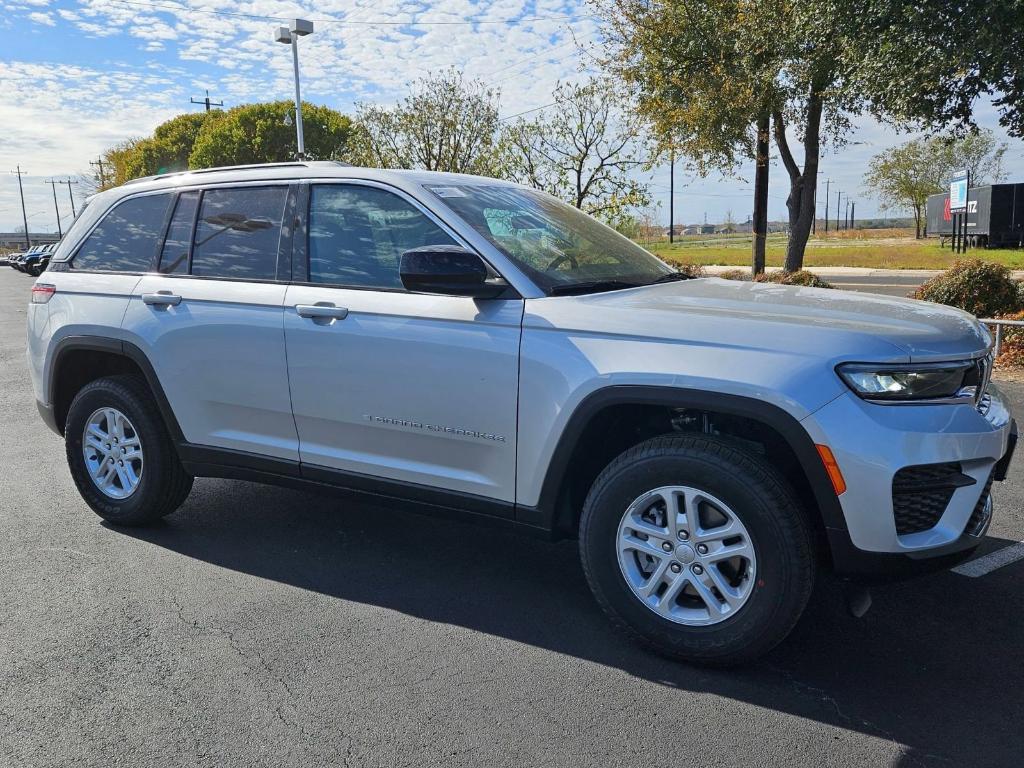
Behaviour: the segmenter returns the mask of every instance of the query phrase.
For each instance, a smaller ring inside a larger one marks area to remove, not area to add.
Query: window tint
[[[287,186],[209,189],[203,195],[192,260],[192,275],[245,279],[275,279],[280,236],[287,193]]]
[[[313,185],[311,193],[309,239],[309,278],[311,282],[383,288],[402,288],[399,272],[400,255],[406,250],[427,245],[454,244],[454,240],[415,207],[396,195],[374,187],[351,185]]]
[[[159,272],[166,274],[183,274],[188,272],[188,256],[196,209],[199,196],[199,192],[185,192],[179,196],[163,248],[159,265]]]
[[[119,204],[105,216],[80,247],[72,262],[72,268],[84,270],[138,272],[149,271],[153,266],[172,196],[168,194],[160,194],[129,199]]]

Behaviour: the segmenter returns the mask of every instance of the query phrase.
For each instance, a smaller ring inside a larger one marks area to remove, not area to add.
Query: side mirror
[[[490,278],[487,266],[477,254],[457,245],[434,245],[411,249],[403,252],[400,264],[400,277],[405,288],[414,292],[470,297],[483,299],[496,298],[508,287],[504,280]]]

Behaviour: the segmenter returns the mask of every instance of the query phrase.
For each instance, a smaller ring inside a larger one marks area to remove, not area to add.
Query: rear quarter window
[[[171,194],[157,194],[125,200],[114,207],[93,230],[79,248],[71,263],[73,269],[93,271],[132,272],[146,272],[153,268],[172,199]]]

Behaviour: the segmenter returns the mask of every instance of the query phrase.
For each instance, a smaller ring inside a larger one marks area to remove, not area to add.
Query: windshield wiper
[[[600,280],[596,281],[560,284],[554,286],[549,289],[549,295],[566,295],[583,294],[632,288],[638,287],[642,284],[617,280]]]
[[[651,284],[655,284],[685,280],[694,279],[691,275],[676,271],[678,272],[671,272],[663,275],[654,280]]]

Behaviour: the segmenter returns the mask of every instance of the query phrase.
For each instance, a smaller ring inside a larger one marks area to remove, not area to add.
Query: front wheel
[[[69,410],[65,426],[66,453],[71,474],[82,497],[96,513],[111,523],[131,526],[152,523],[173,511],[184,501],[191,489],[193,478],[185,472],[176,454],[174,446],[145,382],[133,376],[112,376],[88,383],[75,397]]]
[[[814,561],[808,524],[788,483],[762,458],[716,437],[672,435],[648,440],[619,455],[597,478],[585,503],[580,526],[580,548],[584,570],[598,602],[615,624],[636,639],[662,653],[688,661],[711,665],[728,665],[746,662],[768,651],[788,634],[806,606],[813,585]]]

